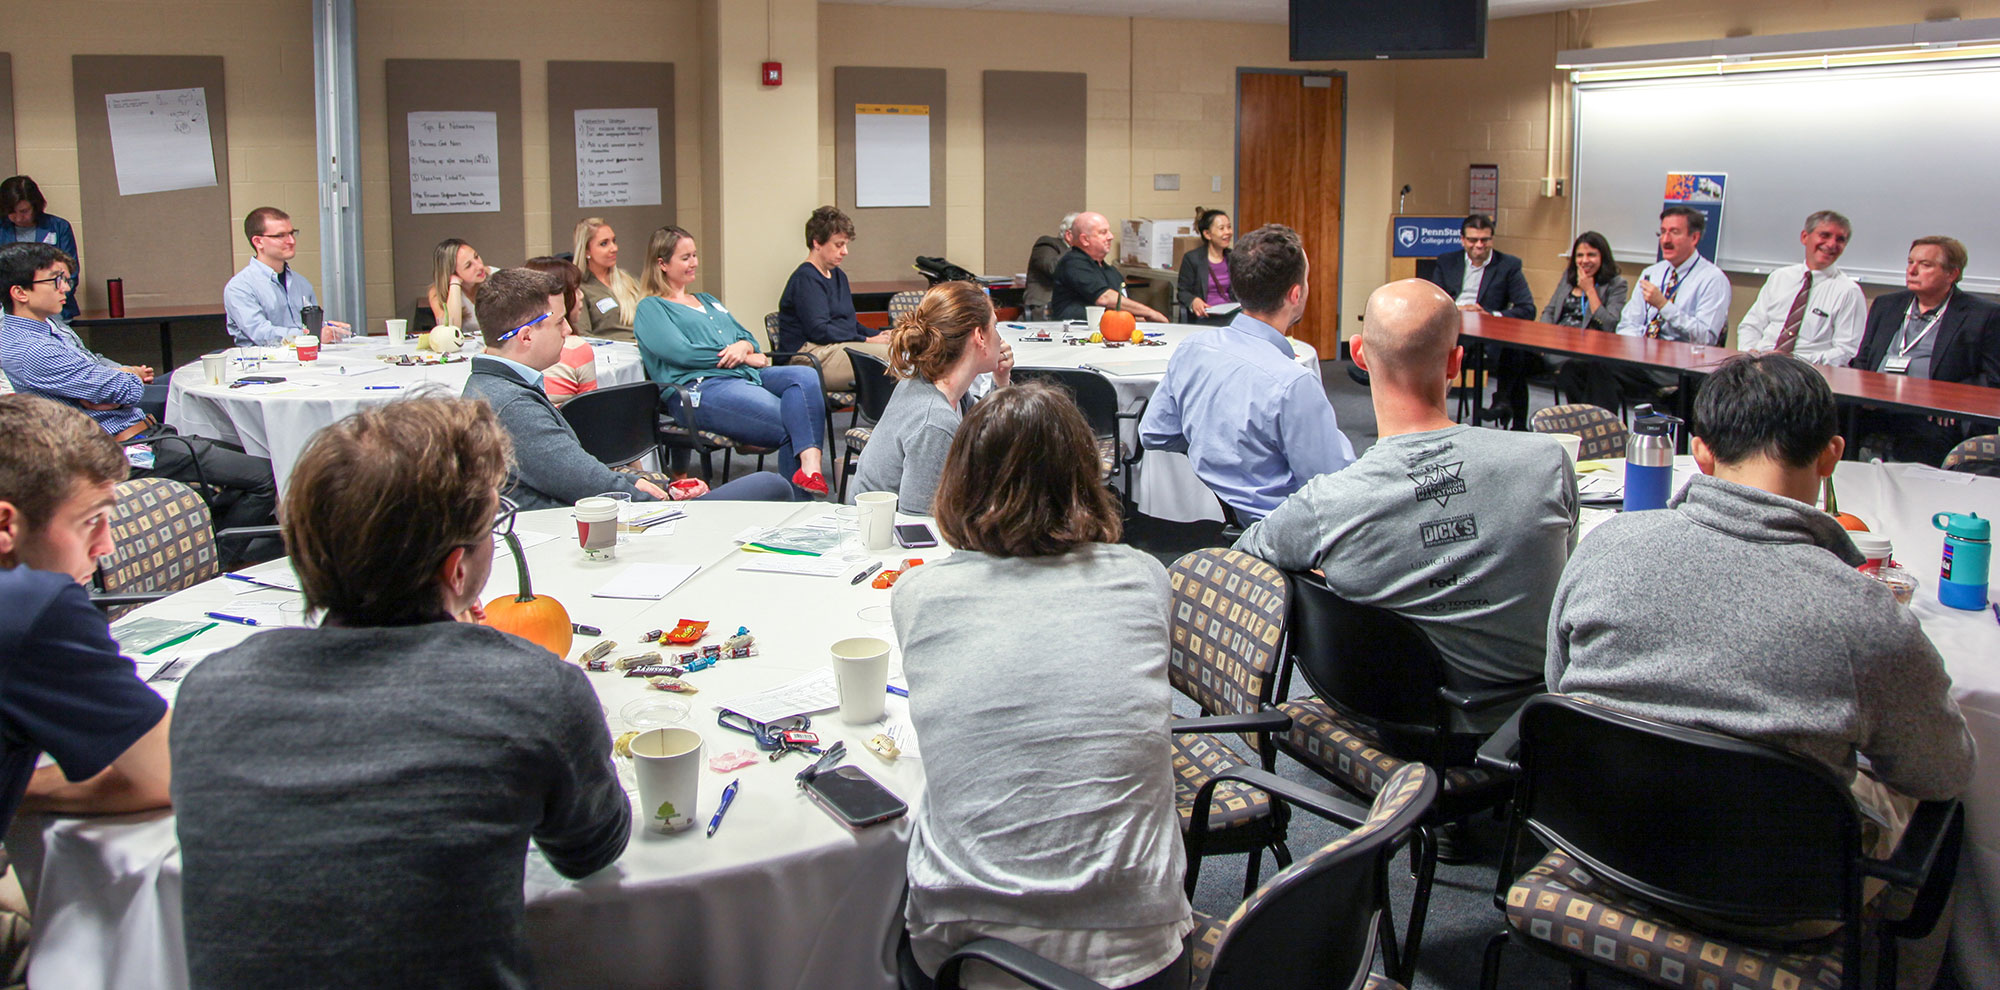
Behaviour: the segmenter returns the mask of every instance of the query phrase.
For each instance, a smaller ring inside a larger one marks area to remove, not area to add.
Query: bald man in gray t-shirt
[[[1389,609],[1418,623],[1441,652],[1455,687],[1474,688],[1538,677],[1543,669],[1549,608],[1574,541],[1578,506],[1574,474],[1560,446],[1548,437],[1461,426],[1446,414],[1447,385],[1458,375],[1463,350],[1455,345],[1460,318],[1449,297],[1428,282],[1408,280],[1384,286],[1369,298],[1362,335],[1352,343],[1356,362],[1370,371],[1380,440],[1349,467],[1313,479],[1239,539],[1235,547],[1287,569],[1322,568],[1329,588],[1350,601]],[[1463,722],[1460,728],[1491,731],[1512,712],[1510,705]]]

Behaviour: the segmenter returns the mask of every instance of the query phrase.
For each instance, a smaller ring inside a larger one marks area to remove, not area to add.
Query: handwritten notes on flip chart
[[[213,186],[217,184],[205,88],[195,88],[109,94],[105,98],[115,171],[120,195],[126,196]]]
[[[578,109],[574,113],[579,208],[618,206],[661,205],[661,149],[657,108],[629,108],[625,109]]]
[[[489,111],[415,111],[408,113],[411,213],[419,214],[497,212],[501,211],[497,114]]]

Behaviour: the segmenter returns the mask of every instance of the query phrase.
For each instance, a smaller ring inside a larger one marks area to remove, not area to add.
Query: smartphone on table
[[[896,540],[901,547],[914,549],[936,547],[939,539],[927,523],[907,523],[894,526]]]

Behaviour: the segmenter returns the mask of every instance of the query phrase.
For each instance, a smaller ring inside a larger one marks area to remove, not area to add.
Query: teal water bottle
[[[1976,611],[1986,608],[1991,551],[1991,521],[1980,517],[1975,513],[1964,514],[1940,512],[1933,516],[1933,526],[1945,532],[1938,596],[1939,603],[1958,609]]]

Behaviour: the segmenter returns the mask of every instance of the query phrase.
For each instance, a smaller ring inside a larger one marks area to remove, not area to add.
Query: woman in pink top
[[[583,279],[580,269],[571,262],[552,256],[542,256],[525,262],[524,267],[553,275],[562,280],[569,330],[557,363],[544,371],[543,388],[555,404],[560,405],[574,396],[597,388],[594,347],[577,334],[575,327],[588,325],[584,320],[581,286]]]

